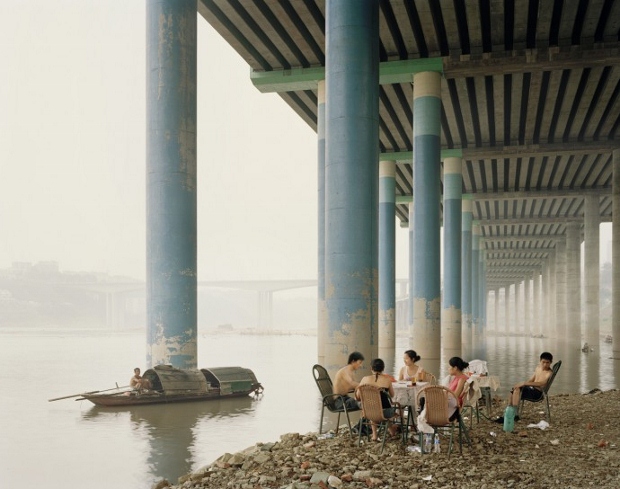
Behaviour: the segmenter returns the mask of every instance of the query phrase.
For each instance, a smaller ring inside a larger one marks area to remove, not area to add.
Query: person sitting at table
[[[355,371],[361,367],[365,358],[362,353],[355,351],[348,356],[348,364],[337,372],[334,379],[333,388],[333,393],[339,395],[335,400],[335,405],[336,409],[342,409],[344,405],[348,409],[359,409],[358,402],[347,394],[354,392],[359,383],[355,380],[354,375]]]
[[[359,386],[364,385],[372,385],[380,389],[384,418],[393,418],[396,414],[396,408],[392,406],[391,399],[394,395],[392,383],[392,376],[383,373],[386,365],[382,359],[378,358],[371,361],[371,367],[372,374],[364,377],[360,381]],[[377,442],[377,425],[373,422],[371,426],[372,432],[372,440]],[[391,436],[397,435],[397,426],[391,425],[388,430]],[[360,400],[359,394],[356,390],[356,398]]]
[[[449,367],[448,371],[451,377],[448,387],[455,395],[457,399],[456,405],[453,400],[449,401],[449,416],[451,421],[457,409],[462,407],[464,398],[467,392],[466,383],[469,377],[463,372],[470,364],[459,357],[452,357],[449,361]]]
[[[408,350],[404,352],[403,360],[405,365],[401,368],[398,376],[398,380],[403,381],[417,380],[422,382],[425,378],[425,374],[424,369],[416,364],[421,358],[414,350]]]

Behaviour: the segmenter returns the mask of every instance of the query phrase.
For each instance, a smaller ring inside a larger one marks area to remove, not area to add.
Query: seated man
[[[521,399],[525,399],[535,401],[542,399],[543,395],[542,389],[546,384],[552,373],[551,366],[553,359],[552,353],[544,352],[540,356],[540,360],[539,364],[536,368],[534,373],[527,381],[518,383],[513,386],[509,400],[509,406],[514,406],[516,409]],[[500,416],[496,421],[501,423],[505,420]],[[515,420],[520,419],[516,415]]]
[[[134,368],[134,376],[130,380],[129,385],[134,388],[138,390],[149,389],[151,388],[151,384],[149,380],[144,378],[140,374],[140,368]]]
[[[333,388],[334,394],[340,394],[342,397],[336,398],[335,405],[336,409],[342,409],[343,405],[343,401],[347,409],[358,409],[360,404],[352,397],[348,396],[349,393],[354,392],[359,384],[353,377],[354,372],[361,367],[365,357],[359,352],[356,351],[351,353],[348,358],[348,364],[337,372],[335,376]]]

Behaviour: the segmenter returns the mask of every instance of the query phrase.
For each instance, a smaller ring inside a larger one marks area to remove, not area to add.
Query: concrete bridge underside
[[[369,357],[377,354],[379,337],[390,337],[389,331],[378,331],[378,316],[383,328],[393,328],[394,299],[384,302],[378,293],[394,296],[380,285],[379,255],[389,263],[393,238],[379,234],[379,208],[393,207],[395,216],[411,230],[411,302],[408,306],[411,345],[423,349],[427,358],[438,357],[437,346],[460,328],[462,346],[474,345],[485,329],[487,292],[512,288],[530,297],[540,289],[538,311],[544,303],[545,331],[562,334],[579,329],[587,339],[598,335],[598,223],[612,221],[614,245],[614,337],[620,338],[620,268],[620,225],[612,219],[620,210],[620,36],[620,2],[582,2],[507,0],[500,2],[381,1],[375,0],[230,2],[226,0],[166,0],[158,4],[172,11],[152,11],[147,22],[153,32],[148,51],[154,83],[168,68],[159,67],[157,55],[168,41],[172,51],[193,61],[191,23],[161,24],[157,19],[189,16],[185,9],[196,9],[250,65],[252,83],[263,92],[278,93],[303,120],[316,130],[319,149],[319,292],[319,357],[330,369],[342,364],[351,349],[363,349]],[[462,275],[441,270],[434,250],[439,230],[449,220],[443,239],[460,242]],[[169,98],[148,97],[153,122],[158,122],[159,107],[174,107],[191,118],[179,120],[177,128],[192,128],[195,93],[177,101],[172,91]],[[183,62],[168,80],[183,87],[195,87],[195,74]],[[194,141],[180,138],[183,168],[195,168]],[[583,324],[572,323],[577,311],[581,280],[585,285],[586,312]],[[150,253],[148,259],[153,271],[167,268],[165,257]],[[167,156],[155,165],[173,173],[178,158]],[[192,263],[173,265],[173,274],[194,275]],[[383,174],[379,190],[379,161],[394,162],[394,171]],[[579,273],[578,260],[582,240],[586,262],[584,277]],[[190,303],[195,279],[170,289],[188,291]],[[153,130],[147,145],[155,149],[163,133]],[[462,223],[453,221],[459,200],[463,203]],[[153,300],[174,292],[153,287]],[[153,210],[163,195],[152,186]],[[451,292],[440,300],[440,277]],[[460,163],[461,172],[446,171],[448,159],[452,168]],[[192,237],[191,223],[180,233]],[[156,238],[158,223],[148,225]],[[152,328],[163,323],[153,316]],[[179,200],[175,189],[168,198]],[[189,316],[184,327],[192,327]]]

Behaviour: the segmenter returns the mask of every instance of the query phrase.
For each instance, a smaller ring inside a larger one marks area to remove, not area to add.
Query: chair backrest
[[[313,365],[313,376],[320,393],[324,400],[328,405],[332,407],[335,402],[335,396],[333,396],[333,385],[329,374],[325,368],[318,364]],[[327,397],[332,396],[334,397]]]
[[[559,360],[553,365],[552,369],[552,373],[547,382],[543,388],[543,393],[547,394],[559,370],[563,361]]]
[[[445,426],[450,423],[448,414],[449,408],[448,401],[450,393],[454,396],[452,392],[444,386],[431,385],[425,387],[418,392],[418,397],[425,397],[425,403],[424,408],[426,411],[426,422],[431,426]]]
[[[386,420],[384,419],[383,412],[380,389],[375,386],[367,384],[358,386],[357,391],[361,402],[362,416],[371,421],[379,423]]]
[[[437,380],[435,376],[431,373],[427,371],[425,371],[424,374],[425,375],[424,380],[430,384],[431,385],[437,385]]]

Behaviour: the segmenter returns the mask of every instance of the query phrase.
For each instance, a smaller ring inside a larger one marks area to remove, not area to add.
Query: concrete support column
[[[543,262],[541,277],[541,299],[540,316],[536,334],[539,335],[543,334],[548,327],[549,319],[549,299],[550,293],[549,268],[549,259]]]
[[[471,347],[472,329],[472,226],[473,217],[472,200],[472,196],[468,194],[462,195],[462,231],[461,254],[461,284],[462,330],[461,337],[463,351],[469,351]]]
[[[531,334],[531,304],[532,306],[531,297],[531,274],[527,273],[524,277],[524,299],[523,303],[524,311],[524,326],[523,330],[525,335],[527,336]]]
[[[325,279],[327,322],[328,328],[324,351],[326,368],[332,374],[346,362],[351,351],[359,350],[369,359],[378,355],[377,315],[378,277],[378,216],[379,102],[379,0],[327,0],[325,7],[326,19],[325,140]]]
[[[386,365],[391,369],[395,361],[395,332],[396,298],[395,255],[395,161],[380,161],[379,166],[379,275],[379,293],[378,297],[379,305],[379,357],[383,359]]]
[[[533,335],[539,335],[541,312],[540,313],[541,296],[541,275],[539,271],[535,271],[533,275],[533,307],[532,322],[530,332]]]
[[[273,292],[268,290],[258,291],[258,329],[262,331],[271,330],[273,327]]]
[[[599,297],[600,279],[600,222],[599,197],[594,195],[589,195],[585,197],[584,215],[584,229],[585,233],[584,256],[585,327],[585,341],[594,346],[597,352],[600,339],[600,301]]]
[[[515,282],[514,287],[514,300],[515,304],[514,313],[515,323],[514,332],[517,334],[522,334],[522,329],[521,319],[523,310],[522,307],[522,301],[521,286],[521,282]]]
[[[567,335],[567,296],[566,292],[567,288],[566,279],[567,281],[566,266],[566,242],[562,240],[556,242],[556,301],[556,334],[558,338],[566,339]]]
[[[471,340],[474,348],[476,344],[476,337],[480,322],[480,244],[479,246],[481,230],[479,224],[472,224],[472,280],[471,284],[472,294],[472,323]]]
[[[612,192],[612,215],[615,217],[612,222],[612,316],[613,358],[620,358],[620,217],[620,149],[615,149],[613,153]]]
[[[325,299],[325,80],[318,81],[317,98],[317,200],[317,222],[318,226],[317,233],[317,259],[318,263],[317,272],[317,350],[318,363],[325,366],[325,347],[328,331],[326,306]]]
[[[439,212],[440,192],[440,145],[441,93],[441,74],[437,72],[421,72],[414,74],[413,99],[413,199],[415,232],[413,249],[414,259],[411,265],[414,269],[413,295],[414,299],[414,315],[413,330],[416,350],[429,366],[429,370],[439,371],[441,330],[440,325],[441,292],[440,285],[440,216]]]
[[[197,368],[197,276],[196,123],[197,25],[196,0],[161,0],[146,3],[146,94],[147,125],[146,144],[147,194],[146,280],[147,290],[147,367],[159,364],[169,364],[181,368]]]
[[[495,286],[494,293],[494,329],[495,333],[498,333],[500,328],[500,288]]]
[[[444,237],[443,241],[444,251],[443,261],[444,259],[443,274],[444,280],[441,319],[442,349],[446,352],[450,352],[448,357],[461,355],[461,323],[462,319],[461,288],[461,279],[462,269],[461,265],[462,213],[462,158],[450,158],[444,159],[444,178],[443,182],[444,188],[443,217]]]
[[[581,293],[580,250],[581,246],[580,229],[580,224],[576,222],[568,222],[566,226],[566,289],[567,311],[567,339],[573,342],[581,343]]]
[[[558,338],[557,305],[558,290],[557,273],[557,244],[556,248],[553,252],[549,252],[549,322],[546,326],[543,334],[552,338]]]
[[[504,288],[504,307],[505,311],[504,318],[503,331],[505,334],[509,334],[511,330],[511,326],[510,324],[511,320],[510,309],[510,284],[507,284]]]
[[[410,345],[414,344],[414,330],[413,326],[414,318],[413,312],[414,308],[414,297],[413,293],[414,275],[414,268],[412,265],[414,258],[413,252],[414,246],[414,219],[413,202],[411,202],[408,207],[408,220],[409,224],[408,231],[408,250],[409,266],[408,270],[409,274],[408,277],[409,281],[408,300],[407,308],[408,340],[408,344]]]

